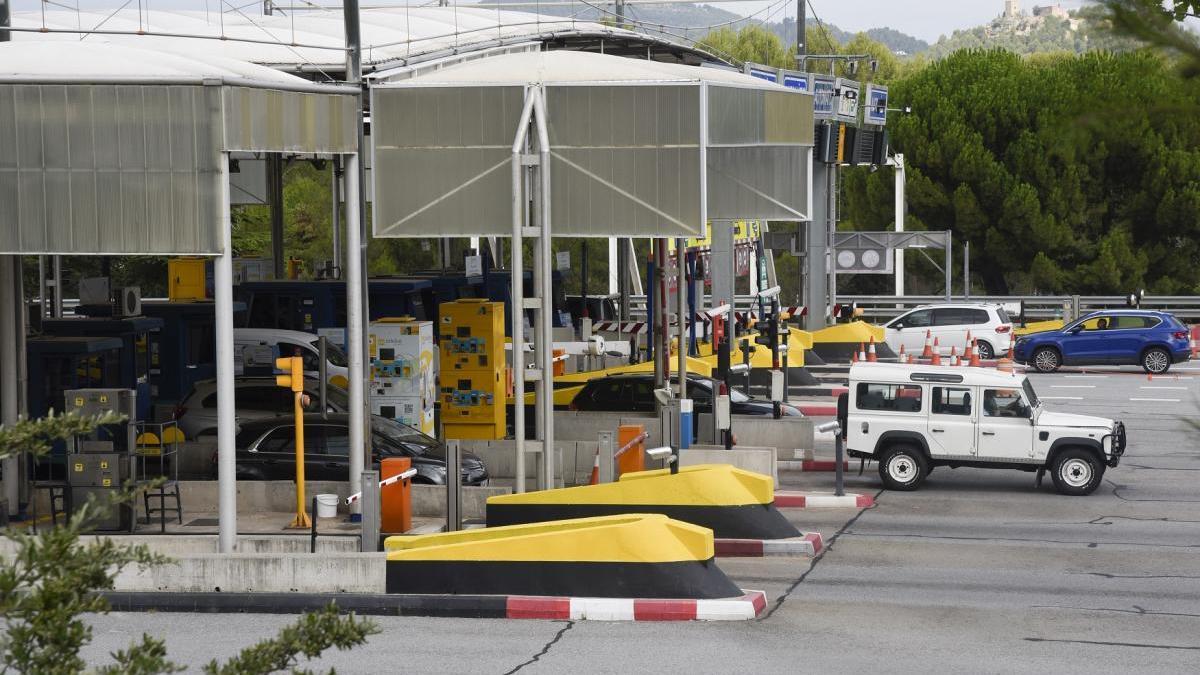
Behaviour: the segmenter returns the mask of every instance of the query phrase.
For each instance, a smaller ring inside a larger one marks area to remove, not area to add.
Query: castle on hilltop
[[[1003,32],[1024,35],[1040,26],[1049,18],[1067,21],[1070,30],[1078,30],[1079,21],[1071,17],[1068,11],[1059,4],[1040,6],[1034,6],[1030,15],[1023,14],[1019,0],[1004,0],[1003,13],[988,26],[986,32],[990,37]]]

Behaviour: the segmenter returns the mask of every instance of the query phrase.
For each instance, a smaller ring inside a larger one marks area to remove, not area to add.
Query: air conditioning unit
[[[121,317],[129,317],[141,315],[141,294],[140,287],[136,286],[130,286],[117,289],[114,305],[114,316]]]

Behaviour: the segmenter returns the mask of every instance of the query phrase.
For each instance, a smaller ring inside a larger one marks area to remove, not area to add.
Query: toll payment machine
[[[88,437],[76,437],[67,456],[67,479],[70,509],[77,510],[94,498],[104,503],[117,494],[134,474],[133,465],[136,447],[136,425],[133,421],[137,395],[135,390],[102,388],[87,388],[66,390],[64,397],[64,411],[82,416],[93,416],[108,413],[116,413],[126,416],[125,422],[98,427]],[[102,511],[93,528],[103,531],[132,531],[134,506],[126,503]]]
[[[449,439],[499,439],[505,437],[507,376],[505,352],[504,303],[465,299],[440,305],[439,333],[441,418],[445,437]]]
[[[368,349],[372,410],[374,414],[393,419],[430,435],[435,434],[435,406],[437,399],[435,354],[432,322],[402,317],[381,319],[370,323]]]

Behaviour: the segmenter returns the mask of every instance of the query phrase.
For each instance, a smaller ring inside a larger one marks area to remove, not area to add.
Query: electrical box
[[[471,299],[440,304],[439,312],[439,353],[441,365],[439,396],[444,433],[447,439],[496,439],[505,437],[507,389],[503,303]]]
[[[95,388],[93,389],[75,389],[64,392],[65,410],[82,416],[93,416],[108,413],[116,413],[125,415],[129,419],[134,419],[136,411],[135,391],[127,389],[113,389]]]
[[[373,413],[398,421],[430,435],[434,433],[434,407],[437,400],[437,372],[434,361],[433,324],[429,321],[418,321],[409,317],[379,319],[371,323],[368,339],[368,354]]]
[[[207,259],[197,257],[182,257],[168,259],[168,297],[172,302],[183,301],[204,300],[208,298],[207,269]]]

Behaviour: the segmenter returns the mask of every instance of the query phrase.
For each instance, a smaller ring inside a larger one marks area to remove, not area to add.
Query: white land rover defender
[[[888,490],[916,490],[935,466],[1003,468],[1037,471],[1037,485],[1048,470],[1059,493],[1071,495],[1088,495],[1100,485],[1106,467],[1116,467],[1126,447],[1125,425],[1112,419],[1046,411],[1025,375],[991,369],[875,363],[857,363],[850,368],[848,393],[839,397],[838,414],[850,457],[878,461],[880,478]]]

